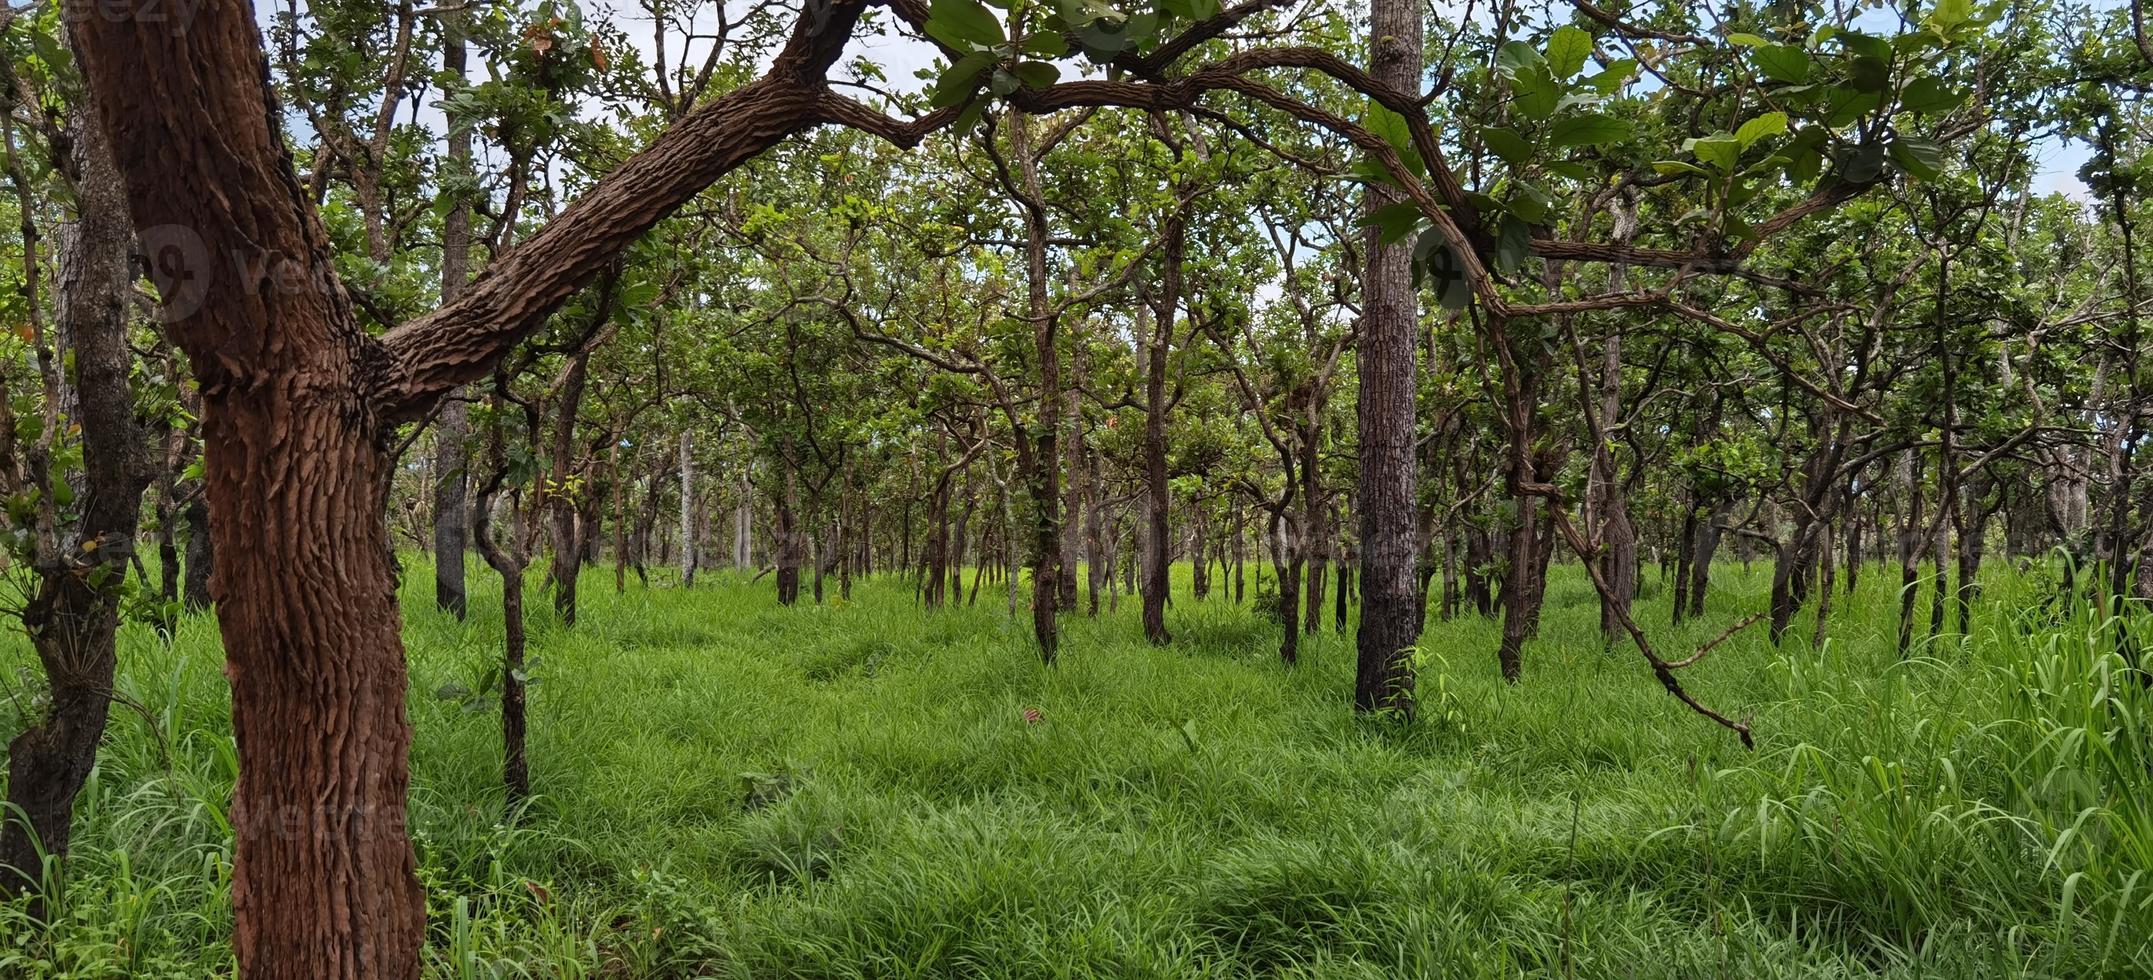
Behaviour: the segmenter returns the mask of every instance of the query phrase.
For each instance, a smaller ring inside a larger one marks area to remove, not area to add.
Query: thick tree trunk
[[[1395,711],[1410,720],[1414,710],[1412,652],[1418,643],[1422,616],[1417,585],[1413,447],[1416,427],[1416,302],[1408,243],[1385,244],[1373,227],[1366,234],[1367,266],[1363,284],[1364,311],[1356,357],[1359,376],[1358,431],[1361,472],[1356,501],[1360,517],[1362,615],[1359,633],[1354,705],[1357,711]],[[1380,81],[1410,92],[1422,89],[1422,7],[1411,0],[1372,0],[1369,30],[1371,74]],[[1370,212],[1395,202],[1396,196],[1381,187],[1370,187],[1366,204]]]
[[[350,390],[322,364],[298,373],[313,385],[205,392],[206,469],[219,564],[212,588],[222,625],[234,698],[233,721],[241,767],[230,813],[238,843],[232,890],[236,952],[248,977],[415,977],[425,910],[403,821],[410,728],[404,709],[406,677],[386,530],[380,517],[389,474],[373,433],[351,424],[353,406],[345,399],[306,394]],[[263,534],[280,543],[276,549],[262,548]]]

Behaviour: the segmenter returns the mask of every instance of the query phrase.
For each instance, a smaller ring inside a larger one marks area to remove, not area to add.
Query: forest
[[[2153,41],[2139,0],[18,0],[0,12],[0,734],[0,978],[627,978],[2146,977],[2153,955],[2153,350],[2142,217],[2153,216]]]

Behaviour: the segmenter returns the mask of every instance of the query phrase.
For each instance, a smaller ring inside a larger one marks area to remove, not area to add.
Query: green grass
[[[1996,574],[1970,638],[1939,640],[1902,662],[1891,649],[1894,576],[1871,570],[1859,596],[1839,597],[1828,643],[1811,649],[1808,617],[1777,651],[1753,629],[1683,676],[1713,706],[1755,718],[1756,753],[1667,698],[1629,648],[1603,649],[1591,592],[1574,568],[1559,568],[1521,686],[1505,687],[1495,670],[1496,625],[1473,618],[1430,625],[1422,653],[1423,723],[1405,731],[1350,715],[1351,642],[1324,630],[1293,670],[1277,664],[1273,628],[1231,601],[1178,598],[1167,649],[1145,646],[1130,602],[1113,616],[1069,618],[1060,669],[1046,671],[990,586],[977,607],[925,613],[894,578],[860,583],[853,603],[781,609],[764,583],[714,575],[693,589],[612,590],[609,570],[586,580],[578,627],[533,615],[532,766],[536,799],[520,824],[503,820],[497,716],[441,694],[483,687],[501,638],[495,595],[474,563],[474,618],[462,625],[430,608],[430,573],[414,564],[405,588],[416,728],[412,818],[430,907],[429,974],[444,977],[1837,977],[2144,976],[2153,969],[2153,765],[2143,693],[2086,614],[2042,608],[2042,575]],[[215,624],[191,617],[168,647],[138,625],[125,633],[121,687],[150,712],[117,711],[100,767],[78,810],[76,849],[50,930],[29,925],[22,902],[0,907],[0,976],[187,977],[228,974],[230,832],[223,815],[235,768]],[[1762,604],[1767,569],[1722,568],[1706,619],[1676,631],[1652,575],[1640,616],[1669,653],[1681,653]],[[29,659],[17,641],[0,660],[14,696],[26,689]]]

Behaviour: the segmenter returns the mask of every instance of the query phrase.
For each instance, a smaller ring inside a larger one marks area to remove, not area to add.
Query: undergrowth
[[[518,816],[502,811],[497,719],[481,696],[501,638],[496,601],[479,570],[468,624],[431,608],[429,570],[414,562],[405,589],[415,729],[412,824],[429,905],[428,974],[443,977],[2091,977],[2153,974],[2153,762],[2145,692],[2114,650],[2114,623],[2048,602],[2040,576],[1993,575],[1970,635],[1939,637],[1896,655],[1890,575],[1872,574],[1837,606],[1821,646],[1806,618],[1776,650],[1754,629],[1722,645],[1684,678],[1707,703],[1754,719],[1755,753],[1666,697],[1627,644],[1603,644],[1591,592],[1575,569],[1559,567],[1521,685],[1505,686],[1495,668],[1496,625],[1473,617],[1431,624],[1420,648],[1422,719],[1412,727],[1356,720],[1347,708],[1354,651],[1327,626],[1303,644],[1300,667],[1278,665],[1274,629],[1246,606],[1177,593],[1165,649],[1143,643],[1134,608],[1068,620],[1059,669],[1045,670],[992,588],[977,607],[924,612],[894,576],[856,584],[854,601],[787,609],[742,576],[614,593],[610,575],[593,575],[575,628],[534,615],[530,761],[537,798]],[[214,621],[188,617],[168,642],[137,625],[124,631],[120,690],[146,711],[120,710],[78,812],[74,856],[53,874],[43,926],[25,898],[0,906],[0,977],[196,977],[229,975],[231,829],[223,817],[236,768]],[[1765,570],[1726,566],[1702,620],[1670,629],[1664,590],[1651,590],[1638,615],[1668,652],[1687,649],[1762,606]],[[0,737],[17,731],[34,690],[26,648],[9,641]]]

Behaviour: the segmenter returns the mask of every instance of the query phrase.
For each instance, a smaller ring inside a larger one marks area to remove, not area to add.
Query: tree
[[[405,675],[382,504],[388,481],[385,435],[393,425],[423,417],[444,394],[480,375],[650,225],[703,187],[782,138],[856,109],[835,106],[823,80],[865,4],[842,0],[803,20],[764,77],[706,103],[594,187],[568,211],[495,261],[461,298],[375,338],[363,333],[314,208],[283,149],[260,82],[266,67],[256,26],[243,6],[203,7],[182,32],[148,19],[81,17],[69,23],[79,62],[126,182],[134,225],[170,236],[151,266],[175,339],[202,378],[205,470],[220,568],[212,586],[230,663],[241,771],[233,802],[235,951],[251,977],[415,977],[424,913],[403,818],[410,730],[404,712]]]
[[[1356,710],[1394,712],[1410,720],[1413,714],[1412,661],[1424,614],[1417,578],[1415,488],[1417,298],[1412,269],[1412,247],[1388,241],[1373,220],[1365,244],[1367,268],[1362,280],[1363,310],[1357,345],[1360,478],[1356,498],[1359,521],[1361,612],[1354,703]],[[1418,93],[1422,85],[1422,11],[1411,0],[1371,0],[1369,25],[1370,77],[1395,90]],[[1366,209],[1373,215],[1403,199],[1388,188],[1372,187]]]

